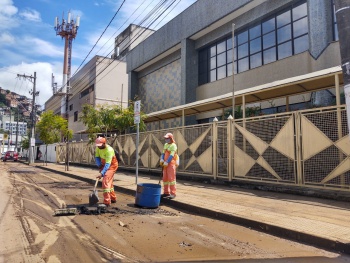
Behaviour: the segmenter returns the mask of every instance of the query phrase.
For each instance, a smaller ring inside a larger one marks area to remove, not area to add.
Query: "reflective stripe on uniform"
[[[104,190],[103,188],[103,193],[107,193],[114,192],[114,188],[105,188]]]
[[[163,180],[163,184],[166,185],[176,185],[176,181],[168,182],[164,182]]]

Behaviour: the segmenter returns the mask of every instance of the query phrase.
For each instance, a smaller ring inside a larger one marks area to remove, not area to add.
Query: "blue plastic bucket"
[[[161,193],[161,185],[157,184],[143,183],[141,183],[137,185],[137,187],[135,199],[135,204],[142,207],[152,208],[156,208],[158,207],[160,203]]]

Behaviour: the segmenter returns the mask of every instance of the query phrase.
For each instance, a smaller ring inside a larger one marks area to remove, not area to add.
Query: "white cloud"
[[[0,0],[0,15],[8,16],[12,16],[16,14],[18,11],[18,9],[13,5],[13,1],[11,0]]]
[[[19,13],[19,16],[27,20],[37,22],[41,22],[41,17],[39,12],[33,9],[27,8]]]
[[[10,28],[17,27],[19,24],[15,16],[17,14],[18,10],[13,4],[13,1],[11,0],[0,0],[0,29],[4,29],[4,28],[8,29]]]
[[[0,46],[3,45],[10,45],[15,43],[15,37],[9,33],[7,32],[3,32],[5,33],[0,33]]]
[[[23,47],[28,46],[30,46],[34,48],[30,52],[35,52],[38,56],[57,57],[63,57],[63,52],[64,46],[63,44],[61,49],[56,46],[52,45],[51,43],[41,39],[37,38],[25,37],[23,43]]]

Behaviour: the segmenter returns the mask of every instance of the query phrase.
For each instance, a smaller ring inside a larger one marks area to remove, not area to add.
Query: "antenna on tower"
[[[57,82],[55,82],[55,78],[52,72],[52,86],[53,94],[54,96],[57,92]]]

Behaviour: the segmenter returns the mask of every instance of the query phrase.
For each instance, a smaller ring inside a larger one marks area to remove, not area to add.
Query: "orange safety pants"
[[[168,166],[163,168],[163,186],[164,194],[167,194],[176,195],[176,167],[175,162],[171,162]]]
[[[114,191],[114,184],[113,186],[114,176],[115,170],[107,170],[107,171],[102,179],[102,187],[104,200],[103,203],[107,205],[110,205],[112,201],[116,201],[116,195]]]

